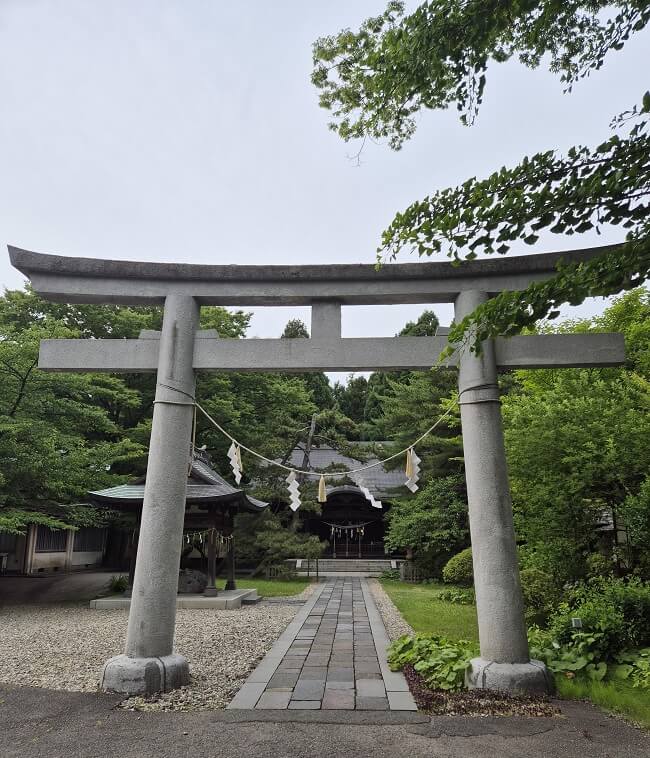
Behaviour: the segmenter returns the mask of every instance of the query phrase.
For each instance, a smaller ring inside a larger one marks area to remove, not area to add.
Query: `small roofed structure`
[[[192,545],[192,535],[199,537],[207,546],[208,582],[204,595],[216,595],[216,577],[217,555],[220,548],[226,547],[227,573],[226,590],[235,590],[235,558],[233,529],[235,515],[239,512],[262,512],[269,504],[255,499],[242,490],[232,486],[212,468],[209,456],[202,450],[194,449],[188,475],[184,529],[185,539]],[[146,477],[138,481],[88,493],[89,499],[96,505],[127,513],[135,513],[137,526],[132,534],[129,546],[130,559],[129,580],[129,592],[132,585],[135,568],[140,519],[143,505]]]

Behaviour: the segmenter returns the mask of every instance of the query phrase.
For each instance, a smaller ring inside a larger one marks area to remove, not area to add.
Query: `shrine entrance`
[[[389,504],[382,500],[382,509],[373,508],[359,488],[354,486],[340,486],[327,491],[327,502],[323,504],[321,516],[306,520],[305,526],[308,531],[329,544],[323,557],[336,559],[385,558],[384,536],[385,530],[384,514],[389,510]]]

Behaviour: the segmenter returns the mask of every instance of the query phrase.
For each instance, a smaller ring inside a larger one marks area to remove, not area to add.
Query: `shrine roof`
[[[243,490],[233,487],[210,466],[201,451],[197,451],[193,459],[191,471],[188,478],[186,503],[236,505],[245,510],[257,512],[267,507],[268,503],[259,500],[250,496]],[[142,504],[144,497],[145,482],[129,483],[97,491],[88,492],[89,496],[95,503],[109,505],[137,506]]]
[[[410,495],[409,491],[404,486],[406,478],[403,468],[398,467],[392,471],[383,465],[379,465],[361,472],[349,474],[342,470],[341,479],[346,478],[358,485],[362,482],[377,499]],[[309,454],[310,468],[316,471],[322,471],[329,470],[332,465],[343,466],[349,470],[359,468],[377,462],[379,457],[371,454],[365,462],[348,456],[329,446],[312,447]],[[304,455],[304,449],[298,445],[292,452],[287,464],[301,469]],[[327,486],[328,493],[341,487],[337,485]],[[364,443],[353,443],[361,447]]]

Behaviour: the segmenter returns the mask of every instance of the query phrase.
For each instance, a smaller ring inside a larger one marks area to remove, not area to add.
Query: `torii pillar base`
[[[481,689],[496,690],[514,694],[533,695],[546,695],[554,691],[554,684],[551,675],[543,662],[533,659],[523,663],[501,663],[480,658],[473,658],[465,675],[465,683],[468,689]]]
[[[141,657],[133,658],[126,655],[121,655],[111,658],[105,663],[101,679],[101,689],[108,692],[116,692],[129,695],[145,695],[172,690],[190,684],[189,663],[183,656],[175,654],[164,656],[147,658]]]

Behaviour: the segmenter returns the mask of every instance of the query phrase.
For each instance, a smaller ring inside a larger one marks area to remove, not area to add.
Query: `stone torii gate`
[[[66,302],[164,306],[162,333],[148,332],[133,340],[43,340],[38,367],[52,371],[157,372],[157,382],[140,537],[125,652],[105,663],[102,679],[103,689],[134,694],[173,689],[190,681],[187,659],[173,652],[176,600],[196,371],[361,371],[403,369],[426,370],[436,364],[447,337],[341,338],[341,305],[454,302],[456,319],[462,319],[488,298],[504,290],[518,290],[555,274],[558,261],[585,261],[603,252],[603,248],[469,262],[457,267],[449,263],[390,264],[377,271],[373,265],[234,266],[129,262],[45,255],[9,247],[12,264],[31,279],[34,290],[45,299]],[[445,365],[459,367],[459,391],[480,642],[480,658],[472,660],[468,686],[532,692],[548,691],[552,683],[542,663],[530,660],[525,627],[503,437],[497,376],[498,369],[615,366],[624,362],[624,342],[621,334],[524,335],[484,342],[480,356],[463,347]],[[198,331],[200,305],[255,306],[310,305],[312,310],[311,339],[220,339],[216,333]]]

